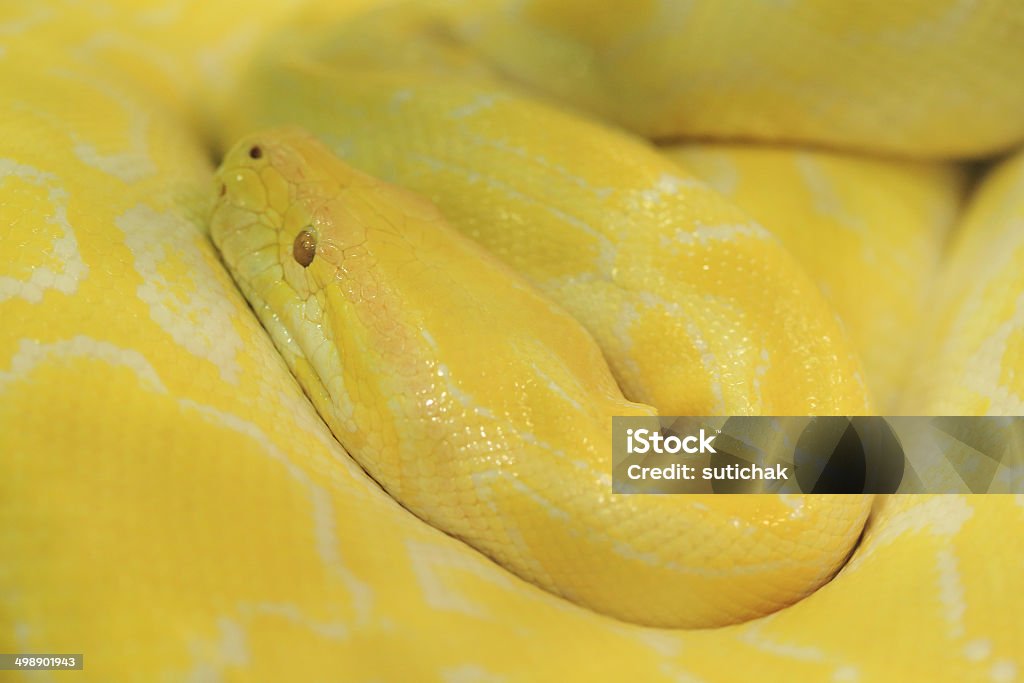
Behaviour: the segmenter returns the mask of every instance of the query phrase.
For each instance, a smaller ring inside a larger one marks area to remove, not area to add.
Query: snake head
[[[425,217],[438,219],[437,208],[411,193],[359,172],[337,157],[330,149],[299,127],[283,127],[245,136],[228,152],[216,174],[217,197],[211,221],[211,236],[232,276],[287,363],[336,435],[354,432],[352,386],[375,372],[360,365],[373,355],[352,349],[370,349],[390,353],[396,365],[416,362],[404,352],[408,345],[403,326],[395,322],[394,310],[401,306],[388,285],[403,277],[409,263],[416,260],[406,231],[395,227]]]
[[[379,191],[381,183],[349,167],[312,136],[295,126],[268,130],[244,137],[227,153],[216,175],[218,195],[211,220],[211,236],[233,277],[293,371],[310,391],[327,393],[326,385],[340,372],[337,354],[330,350],[337,307],[330,301],[349,275],[373,261],[367,243],[367,225],[373,221],[373,204],[365,199],[367,192]]]
[[[340,195],[370,180],[344,164],[312,136],[295,126],[265,131],[245,137],[230,150],[217,173],[219,193],[211,226],[212,238],[243,288],[267,281],[284,281],[301,297],[309,296],[333,277],[342,252],[357,246],[365,240],[365,233],[359,220],[346,220],[340,225],[339,217],[346,213]]]

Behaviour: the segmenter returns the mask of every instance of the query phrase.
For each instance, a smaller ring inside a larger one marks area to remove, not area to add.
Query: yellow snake
[[[1022,496],[897,496],[877,500],[851,558],[868,501],[835,498],[610,496],[610,414],[659,413],[864,413],[1020,414],[1024,393],[1024,156],[1011,152],[1024,137],[1020,6],[1008,2],[792,4],[507,2],[411,4],[358,16],[323,2],[292,11],[277,3],[13,3],[0,9],[0,255],[0,652],[84,652],[86,680],[540,681],[545,680],[1014,681],[1024,677]],[[979,170],[956,160],[1011,155]],[[299,123],[328,146],[296,130],[265,127]]]

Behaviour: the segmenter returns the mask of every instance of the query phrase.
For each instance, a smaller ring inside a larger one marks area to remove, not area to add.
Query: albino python
[[[83,673],[20,673],[25,680],[75,676],[89,680],[531,681],[542,680],[1014,681],[1024,679],[1024,496],[775,497],[611,496],[609,415],[617,414],[1020,414],[1024,405],[1024,202],[1024,50],[1024,7],[1007,2],[839,4],[601,3],[555,0],[419,3],[367,12],[328,3],[113,1],[84,5],[54,1],[0,7],[0,509],[0,652],[83,652]]]

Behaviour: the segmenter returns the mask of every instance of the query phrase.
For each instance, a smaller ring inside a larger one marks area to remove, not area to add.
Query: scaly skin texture
[[[910,406],[922,405],[928,414],[987,414],[1024,415],[1024,153],[1018,153],[989,171],[968,206],[945,268],[938,283],[924,345],[925,361],[914,374],[913,383],[903,403]]]
[[[965,170],[950,164],[886,161],[864,156],[812,150],[730,144],[694,144],[663,148],[663,153],[701,178],[756,219],[794,255],[838,313],[864,364],[865,378],[880,414],[895,415],[904,410],[921,411],[920,395],[912,390],[904,401],[910,358],[919,341],[907,331],[921,327],[935,271],[960,204],[966,180]],[[873,293],[869,296],[849,283],[860,282]],[[937,414],[970,414],[976,411],[953,410]]]
[[[903,496],[878,500],[852,560],[821,590],[765,618],[716,629],[675,630],[637,626],[588,611],[516,577],[468,545],[414,517],[370,479],[333,437],[228,275],[205,231],[216,189],[208,123],[235,95],[239,70],[265,35],[280,28],[285,6],[268,0],[239,4],[215,1],[113,0],[85,3],[34,0],[0,5],[0,469],[0,652],[85,652],[86,670],[68,675],[84,681],[595,681],[893,681],[1020,681],[1024,666],[1020,613],[1024,612],[1024,500],[1019,496]],[[1012,174],[997,173],[981,181],[978,197],[1003,197],[956,228],[943,292],[983,287],[998,316],[968,316],[948,333],[982,340],[987,320],[1001,336],[1021,290],[984,252],[992,235],[1014,235],[1014,213],[993,210],[1023,201]],[[995,413],[1019,411],[1020,389],[1004,381],[966,388],[967,408]],[[952,129],[923,135],[933,145],[971,146],[972,110],[989,110],[994,102],[974,101]],[[982,354],[979,378],[1020,376],[1021,358],[1009,344],[1001,354]],[[879,138],[910,123],[896,111],[876,124]],[[959,385],[959,373],[929,389],[928,406]],[[921,375],[942,374],[945,354],[921,357]],[[847,285],[885,307],[865,277]],[[324,26],[346,20],[334,1]],[[896,100],[904,91],[898,82],[878,89]],[[1002,78],[976,59],[978,78]],[[872,43],[849,49],[871,62]],[[47,675],[12,673],[8,679],[34,681]],[[945,72],[924,67],[922,85]],[[954,86],[968,88],[974,76],[962,72]],[[999,241],[993,258],[1013,252]],[[922,411],[921,393],[907,397]],[[882,6],[919,7],[911,0]],[[831,102],[836,111],[858,103]],[[781,44],[805,44],[798,35]]]
[[[449,226],[435,208],[418,197],[354,171],[309,135],[293,129],[262,132],[242,140],[227,156],[217,176],[225,189],[213,215],[211,236],[242,289],[342,445],[399,502],[426,521],[470,543],[522,577],[585,606],[625,620],[665,627],[717,626],[763,615],[813,591],[832,576],[857,540],[870,504],[870,496],[755,497],[609,496],[610,421],[613,415],[654,415],[654,410],[623,399],[597,347],[578,323]],[[294,244],[308,234],[315,256],[296,259]]]
[[[1024,141],[1024,91],[1016,77],[1024,66],[1024,4],[1000,0],[963,3],[956,0],[849,3],[809,0],[781,3],[750,3],[743,0],[699,0],[675,3],[647,1],[624,3],[608,0],[465,0],[474,9],[451,23],[453,40],[464,42],[501,74],[650,137],[740,139],[812,144],[891,155],[936,158],[984,156]]]
[[[351,164],[429,197],[453,225],[513,267],[581,322],[596,339],[626,397],[655,406],[663,414],[862,414],[871,411],[858,359],[820,293],[778,241],[753,220],[641,140],[479,81],[445,80],[402,69],[366,72],[277,58],[273,46],[240,88],[229,131],[252,130],[266,124],[299,123],[322,138]]]

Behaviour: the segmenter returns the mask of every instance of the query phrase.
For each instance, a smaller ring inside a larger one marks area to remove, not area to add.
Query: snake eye
[[[258,146],[254,146],[250,148],[249,153],[250,158],[254,159],[258,159],[262,157],[262,149]]]
[[[316,250],[316,237],[311,229],[305,229],[297,235],[293,244],[293,258],[304,268],[308,267],[312,262],[314,258]]]

